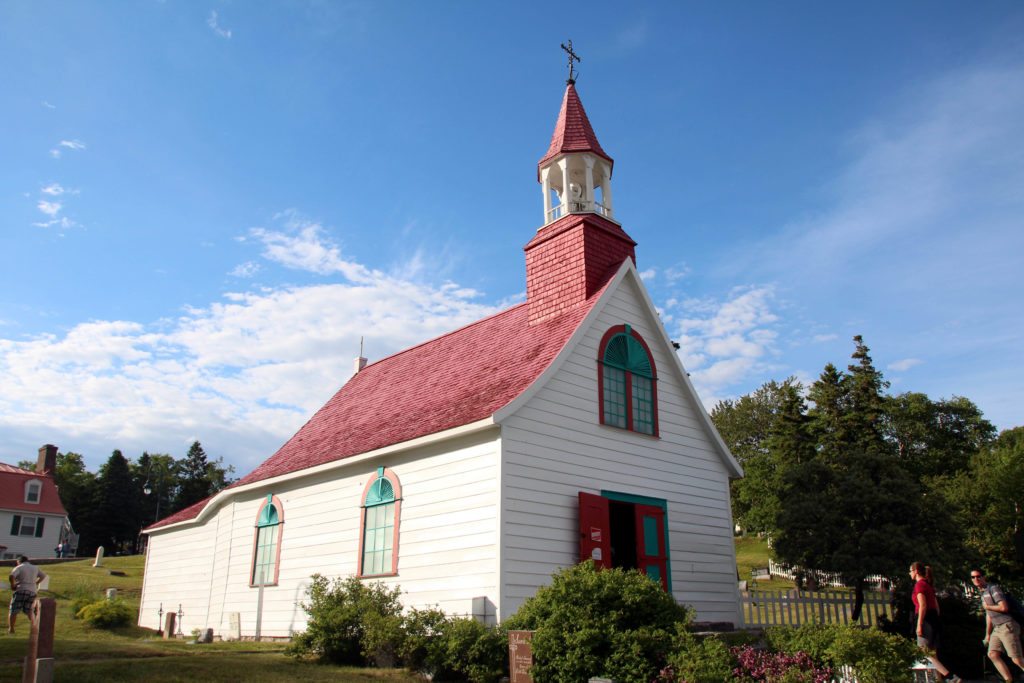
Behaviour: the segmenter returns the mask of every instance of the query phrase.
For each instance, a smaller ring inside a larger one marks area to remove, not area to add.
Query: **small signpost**
[[[533,663],[532,648],[531,643],[533,631],[523,630],[510,630],[509,635],[509,649],[510,683],[533,683],[529,671]]]

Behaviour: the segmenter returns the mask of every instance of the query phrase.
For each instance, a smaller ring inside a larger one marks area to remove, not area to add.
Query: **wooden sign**
[[[510,630],[509,635],[509,651],[510,683],[533,683],[529,671],[533,663],[531,642],[533,631],[521,630]]]

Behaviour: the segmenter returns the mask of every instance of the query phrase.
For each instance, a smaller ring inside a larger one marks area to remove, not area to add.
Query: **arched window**
[[[380,467],[367,484],[363,496],[359,569],[359,576],[397,575],[399,526],[401,499],[401,486],[397,477],[390,469]]]
[[[284,519],[283,508],[279,499],[269,493],[260,508],[257,517],[255,533],[253,559],[250,586],[269,585],[276,585],[278,581],[281,533]]]
[[[606,332],[600,344],[598,368],[600,413],[601,423],[641,433],[653,435],[658,435],[656,371],[653,359],[645,340],[628,325],[614,326]]]

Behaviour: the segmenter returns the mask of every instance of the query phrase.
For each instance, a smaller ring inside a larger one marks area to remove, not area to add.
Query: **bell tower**
[[[570,47],[562,46],[570,55],[570,73],[559,114],[548,150],[538,163],[538,180],[542,187],[544,202],[544,220],[533,239],[526,245],[527,291],[530,325],[554,317],[585,301],[599,290],[627,257],[635,260],[635,243],[613,217],[611,187],[613,160],[600,145],[577,93],[572,68],[572,60],[580,61]]]

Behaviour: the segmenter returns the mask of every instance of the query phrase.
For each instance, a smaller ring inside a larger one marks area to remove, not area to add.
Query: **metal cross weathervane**
[[[573,45],[570,39],[567,47],[564,43],[560,46],[568,55],[569,78],[567,83],[575,83],[575,74],[573,61],[581,62],[580,58],[573,50]]]

